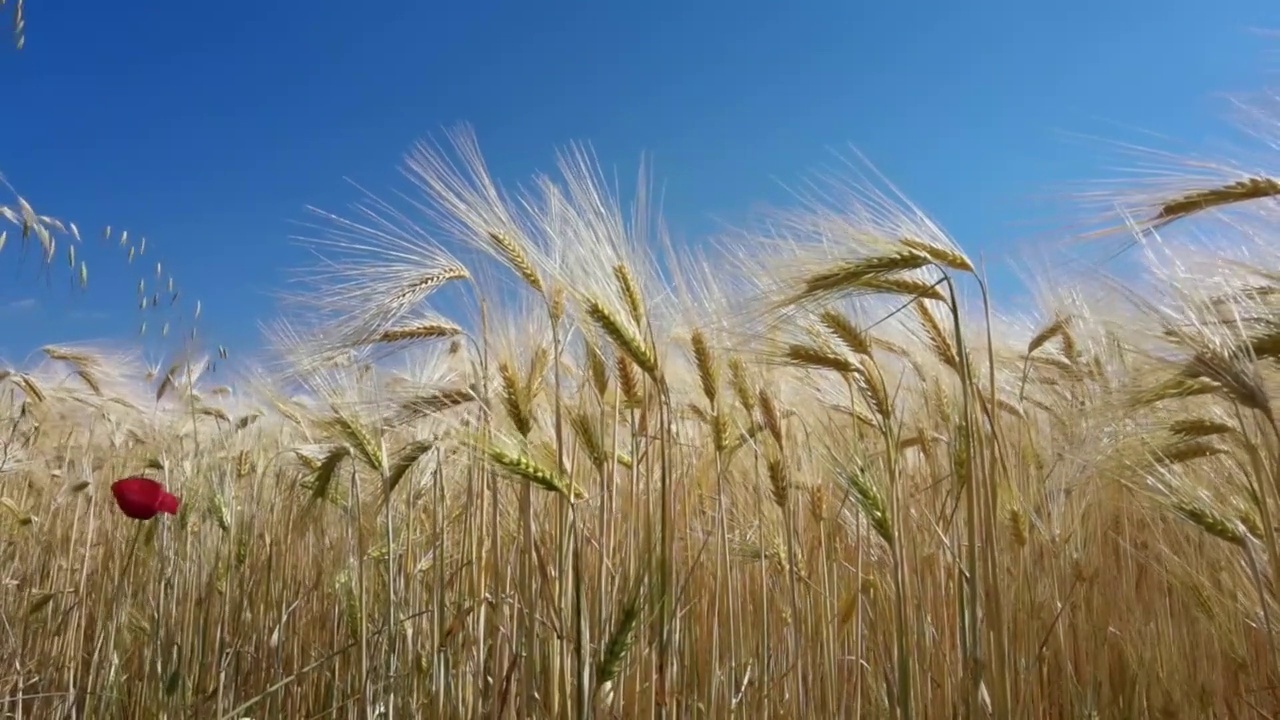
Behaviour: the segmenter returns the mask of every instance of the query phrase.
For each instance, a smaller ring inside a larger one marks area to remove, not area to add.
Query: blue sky
[[[725,222],[741,223],[757,205],[788,200],[780,181],[794,181],[831,158],[831,149],[853,144],[971,251],[996,259],[1029,235],[1027,222],[1045,215],[1041,202],[1071,182],[1113,176],[1103,145],[1071,137],[1076,133],[1132,140],[1132,128],[1168,134],[1195,148],[1224,133],[1227,105],[1217,93],[1261,91],[1273,69],[1275,40],[1258,31],[1280,29],[1280,11],[1271,0],[1238,0],[1217,5],[1149,0],[1080,0],[1069,3],[648,2],[438,3],[384,0],[360,4],[330,0],[269,0],[237,5],[149,0],[91,4],[82,0],[36,0],[28,4],[27,48],[0,52],[6,102],[0,172],[42,212],[77,221],[86,236],[92,288],[71,301],[64,272],[43,279],[9,247],[0,254],[0,356],[15,362],[43,343],[132,337],[139,319],[133,290],[140,273],[97,239],[106,224],[148,237],[148,259],[162,261],[188,296],[203,300],[202,331],[214,341],[249,349],[258,343],[256,321],[272,316],[272,293],[307,256],[289,240],[308,203],[339,211],[357,197],[346,176],[375,191],[403,188],[398,165],[413,141],[463,121],[473,124],[495,175],[510,185],[551,166],[554,150],[573,139],[591,142],[603,162],[631,178],[642,153],[651,154],[667,217],[678,237],[695,238]]]

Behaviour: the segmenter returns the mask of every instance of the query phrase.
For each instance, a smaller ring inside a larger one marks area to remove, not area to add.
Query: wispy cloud
[[[38,301],[34,298],[24,298],[0,305],[0,312],[7,314],[14,314],[32,311],[38,307]]]

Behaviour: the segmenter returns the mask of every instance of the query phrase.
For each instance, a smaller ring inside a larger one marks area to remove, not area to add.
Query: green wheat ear
[[[645,593],[638,588],[627,597],[618,614],[613,628],[607,639],[596,667],[596,691],[600,692],[616,680],[634,646],[637,630],[641,623],[645,605]]]
[[[575,486],[570,486],[567,480],[554,471],[538,463],[527,455],[510,453],[500,448],[491,446],[486,449],[486,453],[491,461],[496,466],[512,476],[529,482],[540,489],[562,496],[571,501],[584,497],[582,491]]]

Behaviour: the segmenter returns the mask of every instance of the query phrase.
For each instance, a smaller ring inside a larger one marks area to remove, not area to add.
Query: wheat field
[[[1042,277],[1036,306],[998,307],[978,262],[905,198],[861,181],[842,184],[704,252],[676,249],[642,193],[624,202],[583,147],[563,151],[557,171],[508,194],[489,177],[473,135],[460,130],[447,146],[417,146],[406,164],[417,193],[410,211],[371,198],[345,215],[321,212],[305,242],[319,258],[282,297],[280,319],[267,329],[272,361],[213,373],[234,359],[193,334],[159,367],[119,347],[46,346],[38,363],[0,369],[0,709],[6,718],[1262,718],[1280,714],[1276,578],[1280,576],[1280,427],[1272,398],[1280,388],[1280,261],[1273,222],[1280,181],[1225,171],[1134,182],[1109,228],[1140,262],[1122,283],[1096,271]],[[11,263],[23,248],[87,284],[79,229],[16,200],[4,208]],[[113,480],[145,472],[184,499],[179,514],[138,523],[121,515],[107,490]],[[175,281],[147,260],[136,300],[145,314],[171,304]],[[134,261],[146,242],[109,228],[103,233]],[[198,328],[199,305],[171,330]]]

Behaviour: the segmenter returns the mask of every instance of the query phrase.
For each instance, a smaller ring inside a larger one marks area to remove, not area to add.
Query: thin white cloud
[[[26,312],[35,309],[38,305],[38,301],[34,298],[25,298],[13,301],[0,306],[0,309],[10,313]]]

